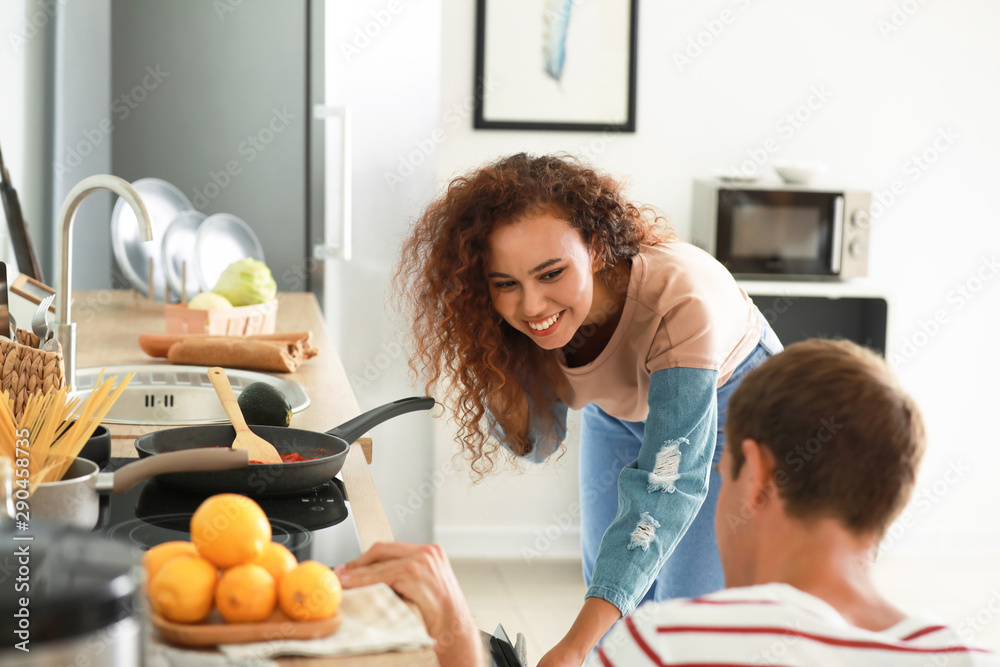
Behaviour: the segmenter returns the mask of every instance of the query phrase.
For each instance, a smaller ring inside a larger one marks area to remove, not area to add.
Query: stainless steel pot
[[[143,480],[159,474],[195,471],[214,471],[227,470],[248,466],[249,458],[247,451],[220,447],[161,454],[135,461],[122,467],[113,473],[101,473],[95,463],[82,457],[75,459],[61,481],[41,483],[30,497],[31,516],[61,522],[90,531],[97,525],[100,507],[99,495],[111,493],[119,494],[124,493]]]
[[[8,502],[14,495],[12,470],[9,459],[0,459],[0,634],[7,638],[0,647],[0,663],[6,667],[49,667],[53,664],[128,667],[142,663],[143,649],[142,624],[135,608],[139,595],[137,556],[129,546],[66,525],[43,520],[31,515],[28,521],[15,522],[12,517],[16,504]]]

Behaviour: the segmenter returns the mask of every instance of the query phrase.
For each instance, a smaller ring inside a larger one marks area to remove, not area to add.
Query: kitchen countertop
[[[149,301],[132,291],[116,290],[74,291],[73,317],[77,325],[77,368],[131,364],[164,364],[166,360],[150,358],[138,346],[139,333],[165,333],[163,306]],[[303,363],[296,373],[279,376],[302,384],[311,400],[309,408],[292,416],[291,427],[323,432],[358,414],[360,410],[339,357],[335,351],[316,299],[311,293],[280,293],[279,297],[277,332],[313,331],[313,343],[320,351],[319,355]],[[354,443],[342,471],[342,475],[358,534],[361,549],[365,550],[376,541],[393,541],[390,528],[372,479],[361,443]],[[438,664],[433,649],[418,651],[338,658],[282,658],[278,663],[292,667],[310,667],[352,665],[360,667],[429,666]],[[136,456],[133,439],[145,433],[156,430],[154,426],[107,425],[111,431],[113,456]]]

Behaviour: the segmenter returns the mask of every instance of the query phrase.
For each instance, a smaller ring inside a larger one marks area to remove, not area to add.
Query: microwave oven
[[[712,180],[695,180],[692,208],[692,239],[694,244],[711,253],[735,275],[743,277],[841,279],[865,277],[867,273],[871,196],[868,192],[810,188],[794,185],[756,184],[738,184]]]

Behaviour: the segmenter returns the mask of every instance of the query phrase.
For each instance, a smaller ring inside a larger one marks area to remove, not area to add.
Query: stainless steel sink
[[[118,366],[79,368],[76,372],[76,386],[70,396],[85,398],[94,388],[102,369],[105,377],[117,376],[120,382],[129,372],[135,375],[102,422],[110,424],[127,424],[176,426],[213,423],[228,423],[228,419],[209,379],[206,367],[190,366],[137,365],[131,366]],[[311,401],[300,384],[267,374],[227,368],[226,373],[237,396],[248,385],[254,382],[265,382],[280,390],[291,404],[293,413],[307,408]]]

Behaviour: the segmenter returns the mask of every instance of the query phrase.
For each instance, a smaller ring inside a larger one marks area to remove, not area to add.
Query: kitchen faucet
[[[82,180],[73,187],[64,201],[59,216],[61,235],[59,251],[61,259],[59,279],[58,307],[56,315],[58,336],[63,352],[65,384],[75,389],[75,360],[76,324],[71,320],[72,246],[72,227],[76,212],[83,199],[90,194],[99,190],[108,190],[118,195],[128,203],[135,213],[140,230],[141,241],[153,241],[153,230],[148,211],[137,191],[127,181],[115,176],[102,174],[88,177]]]

